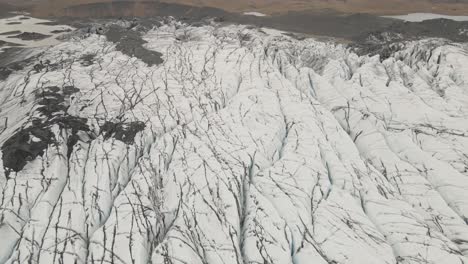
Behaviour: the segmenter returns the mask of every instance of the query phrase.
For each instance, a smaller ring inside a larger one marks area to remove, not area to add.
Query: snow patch
[[[243,14],[248,16],[252,16],[263,17],[267,16],[266,14],[258,12],[253,12],[254,11],[250,12],[244,12]]]
[[[384,16],[382,17],[398,19],[410,22],[421,22],[426,20],[437,19],[448,19],[456,21],[468,21],[468,16],[456,16],[446,15],[431,13],[410,13],[412,14],[402,15],[388,16]]]
[[[64,33],[62,32],[73,30],[73,28],[69,26],[63,25],[56,25],[46,24],[53,21],[48,20],[40,19],[22,15],[13,17],[0,19],[0,41],[4,41],[10,43],[16,44],[25,47],[34,47],[53,46],[61,42],[56,38]],[[20,34],[4,34],[10,32],[15,32],[17,31],[24,33],[24,32],[41,34],[48,36],[43,39],[33,40],[23,40],[19,38],[13,37]]]

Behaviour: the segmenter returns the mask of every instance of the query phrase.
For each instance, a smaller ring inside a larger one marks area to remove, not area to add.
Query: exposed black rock
[[[42,61],[41,59],[38,63],[33,66],[34,71],[37,73],[38,73],[45,69],[48,70],[56,70],[62,67],[63,67],[63,65],[56,63],[52,63],[48,60]]]
[[[45,22],[39,22],[35,24],[40,25],[47,25],[51,26],[62,25],[60,22],[54,21],[47,21]]]
[[[392,56],[395,52],[399,51],[404,48],[405,44],[401,41],[391,41],[393,42],[371,43],[354,43],[350,45],[351,49],[355,52],[360,55],[368,55],[370,56],[379,55],[381,62],[387,59]]]
[[[5,142],[2,147],[3,157],[3,163],[5,170],[6,177],[13,171],[17,172],[23,169],[27,162],[34,160],[37,156],[42,156],[47,146],[53,142],[54,136],[52,132],[39,122],[33,122],[32,127],[23,128],[16,133]]]
[[[84,138],[92,139],[96,136],[91,132],[86,119],[68,114],[70,96],[80,91],[76,87],[72,86],[58,87],[52,86],[41,90],[35,94],[37,107],[35,117],[26,125],[10,137],[2,146],[3,156],[3,164],[7,178],[11,172],[19,172],[25,167],[27,163],[44,154],[47,148],[51,145],[56,144],[56,139],[54,134],[51,129],[54,125],[58,125],[62,129],[68,130],[68,138],[66,139],[68,150],[67,156],[70,157],[74,146],[82,139],[82,134],[88,135]],[[102,127],[101,132],[107,140],[112,137],[127,144],[132,144],[137,133],[143,130],[145,126],[143,122],[115,123],[107,121]],[[0,61],[5,62],[5,67],[0,67],[0,77],[6,78],[13,71],[22,69],[27,65],[38,59],[37,56],[28,57],[24,55],[27,50],[17,49],[8,49],[5,54],[0,54]],[[37,73],[54,65],[49,61],[44,61],[40,60],[32,67]],[[85,63],[92,63],[95,58],[94,54],[87,54],[80,59]],[[17,61],[22,57],[26,59]]]
[[[64,88],[63,86],[63,91],[62,91],[65,96],[70,96],[75,93],[78,93],[80,90],[77,88],[73,86],[65,86]]]
[[[69,97],[80,90],[72,86],[66,86],[61,89],[55,86],[51,86],[43,89],[35,94],[37,107],[35,111],[37,113],[30,123],[25,126],[18,131],[4,143],[2,147],[3,155],[3,164],[7,176],[13,171],[17,172],[22,170],[28,162],[35,159],[39,156],[43,155],[48,146],[57,142],[54,134],[51,129],[54,125],[58,125],[61,129],[65,129],[69,131],[69,136],[67,139],[68,152],[67,154],[69,158],[74,146],[80,138],[77,134],[81,131],[87,134],[92,138],[93,136],[87,123],[87,119],[70,115],[67,112],[69,105]]]
[[[23,32],[23,33],[16,35],[7,37],[10,38],[17,38],[19,39],[28,41],[33,40],[40,40],[45,39],[51,36],[52,35],[47,35],[35,32]]]
[[[14,25],[23,24],[21,22],[8,22],[7,25]]]
[[[3,80],[7,78],[12,72],[12,70],[8,68],[2,67],[0,67],[0,80]]]
[[[21,31],[17,30],[13,31],[12,31],[0,33],[0,35],[16,35],[21,33]]]
[[[350,46],[358,55],[380,55],[380,59],[383,61],[391,56],[396,52],[404,48],[404,42],[414,40],[425,38],[442,38],[456,42],[468,42],[468,35],[459,33],[467,29],[468,29],[468,21],[456,21],[445,19],[435,19],[419,22],[413,22],[397,21],[382,29],[362,34],[353,38],[354,42]]]
[[[103,139],[108,139],[112,137],[123,142],[127,144],[134,144],[134,139],[137,133],[141,131],[145,128],[145,124],[143,122],[139,121],[127,123],[119,122],[121,123],[114,123],[107,120],[102,127],[101,125],[101,132],[105,138]]]
[[[73,31],[70,29],[65,29],[63,30],[54,30],[49,33],[56,34],[65,33]]]
[[[22,45],[14,43],[2,41],[0,39],[0,47],[7,47],[5,46],[11,47],[15,47],[22,46]],[[2,68],[1,66],[0,68]]]
[[[28,49],[16,48],[8,48],[3,51],[0,55],[0,81],[6,79],[12,72],[21,70],[27,65],[32,63],[36,59],[38,55],[34,53],[30,53]],[[11,46],[9,42],[7,46]],[[15,44],[12,45],[15,46]]]
[[[162,57],[161,59],[162,54],[158,52],[149,50],[142,46],[147,42],[143,40],[140,33],[131,29],[124,28],[120,26],[116,25],[111,25],[107,30],[105,34],[108,40],[116,44],[116,49],[129,56],[133,56],[141,60],[150,66],[159,64],[163,62]]]
[[[88,66],[93,64],[94,62],[94,60],[96,56],[95,54],[87,54],[83,56],[80,59],[82,65],[84,66]]]

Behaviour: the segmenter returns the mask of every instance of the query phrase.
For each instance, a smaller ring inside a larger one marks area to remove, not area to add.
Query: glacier
[[[175,20],[167,20],[143,33],[144,48],[161,54],[161,62],[152,64],[123,53],[116,44],[97,32],[72,34],[58,45],[25,49],[17,56],[28,56],[27,63],[0,80],[0,153],[0,263],[91,263],[218,264],[222,263],[321,264],[407,264],[411,263],[454,264],[468,263],[468,45],[434,38],[407,41],[388,57],[357,55],[344,44],[318,41],[312,38],[298,39],[277,30],[243,25],[229,25],[212,22],[197,26]]]

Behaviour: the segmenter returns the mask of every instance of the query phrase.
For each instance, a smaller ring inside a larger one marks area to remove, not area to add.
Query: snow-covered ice
[[[468,16],[458,16],[446,15],[431,13],[413,13],[404,15],[382,16],[384,17],[393,18],[407,21],[412,22],[421,22],[427,20],[435,19],[439,19],[443,18],[444,19],[448,19],[456,21],[468,21]]]
[[[464,45],[432,39],[411,42],[383,62],[378,57],[358,56],[344,46],[307,39],[301,40],[255,28],[237,25],[221,26],[217,24],[193,27],[173,20],[144,34],[146,48],[163,53],[164,63],[151,67],[118,51],[104,36],[93,34],[83,38],[74,38],[43,51],[37,59],[49,62],[43,67],[34,67],[35,62],[0,82],[0,121],[3,126],[0,143],[9,142],[9,155],[25,153],[27,162],[22,168],[4,156],[0,181],[0,263],[188,263],[192,264],[247,263],[295,264],[324,263],[355,264],[468,263],[468,47]],[[14,145],[22,130],[31,135],[27,144]],[[36,153],[32,148],[49,137],[53,139],[42,152]]]
[[[61,25],[51,25],[46,23],[52,21],[40,19],[22,15],[17,16],[0,19],[0,41],[4,41],[10,43],[18,44],[27,47],[34,47],[51,46],[60,43],[56,38],[61,35],[65,31],[72,30],[71,26]],[[19,38],[12,37],[20,33],[14,34],[5,34],[3,33],[14,32],[16,31],[23,32],[32,32],[42,34],[47,36],[46,38],[37,40],[23,40]]]
[[[245,12],[243,13],[244,15],[253,16],[263,17],[268,16],[266,14],[258,12],[251,11],[249,12]]]

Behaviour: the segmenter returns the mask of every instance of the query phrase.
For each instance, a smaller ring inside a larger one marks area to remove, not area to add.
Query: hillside
[[[332,11],[344,13],[366,13],[382,15],[403,14],[415,12],[425,12],[458,15],[464,15],[468,13],[468,1],[464,0],[416,0],[412,1],[400,0],[297,0],[239,0],[235,1],[215,0],[165,0],[161,1],[153,0],[146,0],[142,1],[134,0],[124,0],[134,2],[162,2],[184,4],[202,7],[213,7],[232,12],[257,11],[269,14],[282,13],[290,11],[302,11],[307,10],[311,12],[317,12]],[[93,3],[107,4],[111,2],[121,2],[123,1],[101,0],[39,0],[35,1],[27,0],[21,0],[17,1],[9,0],[1,0],[0,2],[7,2],[19,6],[27,6],[33,10],[36,15],[63,15],[63,9],[68,7]],[[145,11],[134,4],[133,15],[142,15]]]

